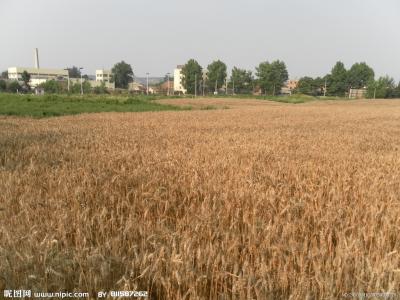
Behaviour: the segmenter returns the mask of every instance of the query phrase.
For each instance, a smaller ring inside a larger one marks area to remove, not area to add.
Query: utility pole
[[[376,86],[374,89],[374,99],[376,99]]]
[[[203,77],[202,82],[202,95],[204,98],[205,94],[205,81]]]
[[[83,67],[80,67],[79,70],[80,70],[81,82],[81,95],[83,95],[83,77],[82,73]]]
[[[234,79],[232,76],[233,89],[233,93],[232,91],[233,95],[235,95],[235,84]]]
[[[217,91],[217,79],[215,82],[215,90],[214,94],[218,94]]]
[[[327,79],[325,79],[324,92],[324,97],[326,97],[327,85]]]
[[[70,81],[69,70],[71,69],[67,68],[63,70],[67,70],[68,72],[68,77],[67,75],[68,83],[68,94],[70,91]]]
[[[146,92],[148,96],[149,93],[149,74],[147,71],[146,76]]]
[[[170,93],[170,73],[167,73],[168,79],[168,89],[167,94],[169,97]]]
[[[228,92],[228,84],[227,86],[228,82],[226,77],[225,79],[225,93],[227,96]]]
[[[195,99],[197,96],[197,74],[195,74]]]

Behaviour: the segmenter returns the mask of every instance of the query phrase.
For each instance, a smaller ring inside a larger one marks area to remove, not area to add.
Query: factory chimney
[[[39,69],[40,65],[39,67],[39,57],[38,48],[35,48],[34,50],[34,54],[35,68],[38,69]]]

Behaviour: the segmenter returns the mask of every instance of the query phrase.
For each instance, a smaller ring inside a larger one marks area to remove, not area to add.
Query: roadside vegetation
[[[70,95],[48,95],[40,96],[16,94],[0,94],[0,115],[28,116],[37,118],[66,115],[71,115],[83,113],[106,112],[137,112],[154,111],[181,110],[190,109],[190,107],[180,107],[162,104],[150,100],[155,100],[166,97],[146,96],[131,96],[127,97],[104,95],[86,95],[82,96]]]
[[[299,104],[313,101],[334,100],[341,100],[345,101],[350,99],[342,97],[326,96],[314,96],[303,94],[297,93],[299,94],[287,95],[274,96],[256,95],[248,95],[244,94],[228,95],[222,94],[224,95],[214,95],[210,97],[215,98],[230,98],[237,99],[262,100],[286,103]]]

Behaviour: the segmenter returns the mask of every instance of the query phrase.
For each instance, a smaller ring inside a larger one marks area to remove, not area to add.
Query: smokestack
[[[35,64],[35,68],[39,69],[39,59],[38,48],[35,48],[34,53],[35,53],[34,56]]]

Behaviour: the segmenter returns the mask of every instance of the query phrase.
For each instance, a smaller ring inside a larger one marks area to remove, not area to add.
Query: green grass
[[[297,104],[304,103],[312,101],[329,100],[348,100],[347,98],[333,97],[318,97],[301,94],[296,94],[285,96],[268,96],[260,95],[260,96],[245,94],[230,95],[226,95],[220,94],[222,95],[213,95],[208,97],[221,98],[247,99],[265,100],[278,102],[287,103]]]
[[[152,101],[159,98],[152,96],[135,96],[129,97],[102,95],[87,95],[83,96],[61,95],[49,95],[41,96],[8,94],[0,94],[0,115],[5,115],[26,116],[38,118],[86,113],[111,112],[136,112],[155,111],[178,110],[186,110],[191,108],[184,108],[171,105],[160,104]]]

